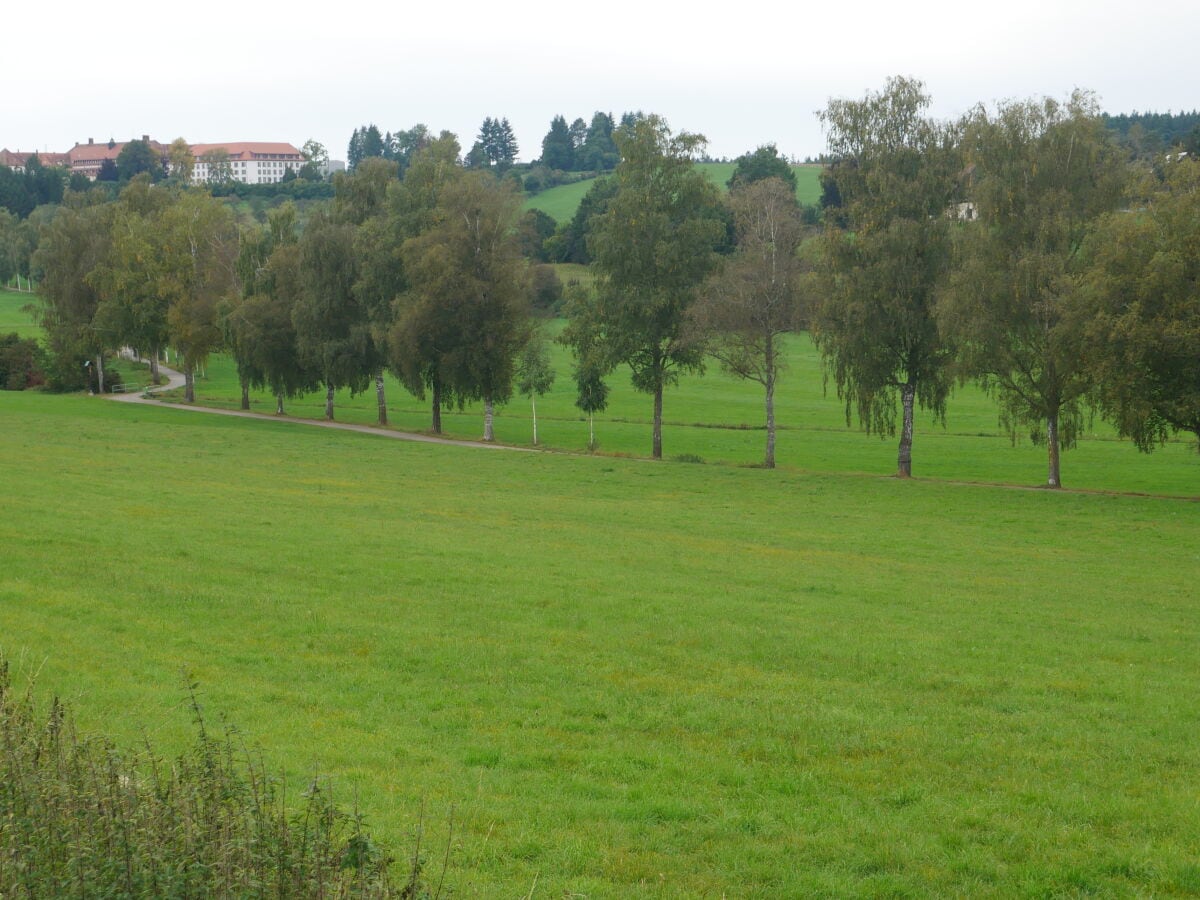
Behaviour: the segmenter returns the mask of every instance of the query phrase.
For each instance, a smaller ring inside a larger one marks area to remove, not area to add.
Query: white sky
[[[910,75],[926,82],[936,116],[958,116],[977,102],[1045,95],[1063,97],[1077,86],[1094,90],[1109,113],[1200,108],[1200,1],[1168,0],[1141,4],[1103,0],[1012,0],[1003,4],[925,0],[813,4],[773,1],[691,5],[645,0],[487,2],[467,0],[340,4],[323,1],[168,4],[139,0],[110,4],[65,0],[46,5],[12,0],[0,16],[1,54],[8,77],[0,104],[0,148],[64,152],[77,142],[150,136],[165,143],[181,135],[190,142],[321,140],[334,159],[344,159],[353,128],[373,121],[384,133],[417,124],[454,131],[468,150],[485,115],[509,118],[524,161],[537,156],[553,115],[589,120],[594,110],[662,113],[673,128],[706,134],[711,155],[732,157],[771,141],[786,155],[816,155],[825,145],[815,114],[831,96],[856,98],[882,87],[888,75]]]

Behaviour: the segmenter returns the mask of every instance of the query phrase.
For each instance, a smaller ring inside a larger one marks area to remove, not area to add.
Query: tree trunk
[[[652,457],[657,460],[662,460],[662,403],[663,387],[661,379],[654,390],[654,406],[652,448]]]
[[[388,419],[383,372],[381,371],[375,374],[375,383],[377,399],[378,415],[378,425],[383,426],[388,425]]]
[[[331,382],[327,382],[327,386],[325,412],[325,419],[332,421],[334,418],[334,386]]]
[[[191,403],[195,401],[194,382],[194,371],[192,366],[185,364],[184,368],[185,384],[185,402]]]
[[[915,385],[907,383],[902,386],[902,425],[898,456],[898,477],[909,478],[912,474],[912,458],[913,418],[915,395]]]
[[[441,392],[440,385],[435,383],[432,388],[432,420],[431,429],[434,434],[442,434],[441,406]]]
[[[241,395],[240,408],[243,410],[250,410],[249,387],[248,379],[243,378],[241,381]]]
[[[593,452],[596,448],[596,443],[594,427],[594,413],[589,412],[588,416],[589,430],[589,435],[588,448],[589,452]]]
[[[532,426],[532,431],[533,445],[538,446],[537,422],[536,403],[536,395],[531,394]]]
[[[1047,417],[1048,473],[1047,485],[1052,488],[1061,488],[1060,465],[1060,452],[1058,432],[1058,413],[1056,411]]]
[[[158,385],[161,383],[161,376],[159,367],[158,348],[153,349],[150,361],[151,384]]]
[[[98,354],[95,360],[97,380],[97,394],[104,394],[105,384],[103,362],[103,354]]]
[[[766,347],[765,370],[766,376],[765,383],[766,395],[766,422],[767,438],[764,467],[772,469],[775,467],[775,452],[776,434],[774,404],[775,372],[773,340],[768,336]]]
[[[276,415],[285,415],[284,404],[284,395],[280,393],[276,395],[277,404]]]
[[[484,419],[484,428],[483,441],[488,442],[492,442],[495,440],[494,435],[494,408],[493,403],[490,399],[486,399],[484,403],[484,408],[485,412]]]

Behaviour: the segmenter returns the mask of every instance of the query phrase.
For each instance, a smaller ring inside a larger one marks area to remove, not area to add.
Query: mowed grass
[[[315,770],[329,773],[344,803],[354,797],[381,839],[403,854],[423,815],[426,848],[435,871],[453,821],[448,882],[463,897],[1106,896],[1200,893],[1198,720],[1200,504],[1177,500],[1030,491],[885,478],[419,445],[274,421],[247,421],[93,398],[1,393],[0,645],[40,674],[41,689],[71,698],[88,727],[170,748],[188,741],[183,671],[198,679],[208,714],[234,721],[300,789]]]
[[[561,225],[572,218],[584,196],[594,183],[595,178],[582,181],[554,187],[530,197],[525,202],[525,209],[539,209],[553,217]],[[797,177],[797,198],[802,204],[813,205],[819,202],[821,191],[819,178],[821,165],[797,165],[792,167]],[[727,188],[727,183],[735,168],[735,163],[700,163],[696,166],[724,192]]]
[[[23,338],[40,337],[42,332],[33,322],[29,314],[24,311],[25,306],[36,301],[36,295],[24,292],[19,292],[0,287],[0,335],[7,335],[15,332]]]
[[[806,334],[787,341],[787,369],[777,389],[777,464],[782,467],[812,472],[892,474],[896,468],[897,437],[866,435],[855,422],[847,426],[844,406],[830,384],[826,390],[820,357]],[[1044,484],[1047,467],[1046,449],[1023,439],[1014,444],[999,427],[995,402],[971,385],[959,388],[950,400],[945,427],[927,414],[919,414],[914,449],[914,471],[919,478],[1035,486]],[[762,386],[732,378],[711,365],[704,375],[686,375],[664,394],[664,455],[727,465],[757,465],[763,458],[765,438]],[[1096,419],[1077,447],[1063,454],[1063,482],[1070,488],[1200,497],[1200,458],[1193,439],[1184,436],[1147,456],[1116,436],[1107,424]],[[608,379],[611,386],[609,409],[597,416],[596,432],[602,454],[650,456],[652,397],[632,390],[628,371],[620,368]],[[569,350],[555,343],[551,345],[556,380],[550,393],[537,400],[539,442],[543,447],[574,452],[587,450],[588,424],[577,408]],[[217,355],[197,384],[198,403],[235,408],[241,394],[231,360]],[[389,420],[394,428],[418,432],[430,426],[429,404],[410,395],[388,377]],[[519,395],[497,411],[496,434],[501,442],[530,447],[532,439],[531,404]],[[336,395],[336,419],[369,425],[378,420],[374,389],[354,397],[346,390]],[[474,440],[482,434],[482,408],[478,404],[444,415],[443,428],[449,436]],[[325,410],[323,391],[289,402],[289,416],[321,418]],[[264,392],[251,393],[253,410],[274,413],[274,400]],[[550,338],[562,331],[562,320],[544,323]]]

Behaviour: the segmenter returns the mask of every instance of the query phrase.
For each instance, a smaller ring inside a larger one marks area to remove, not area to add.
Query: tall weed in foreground
[[[136,751],[123,750],[105,738],[78,735],[70,711],[56,697],[47,709],[38,709],[31,686],[14,691],[7,660],[0,656],[0,897],[123,896],[425,897],[418,866],[400,889],[389,880],[390,857],[371,841],[358,814],[338,811],[327,791],[316,780],[300,800],[298,811],[289,811],[284,789],[230,727],[215,737],[207,729],[192,687],[188,688],[197,729],[195,745],[171,762],[160,758],[149,745]]]

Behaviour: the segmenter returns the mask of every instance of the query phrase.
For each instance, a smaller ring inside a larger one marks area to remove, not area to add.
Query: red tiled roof
[[[106,159],[116,160],[127,142],[115,142],[110,149],[108,142],[96,142],[98,143],[77,144],[66,154],[72,166],[91,165],[99,166]],[[161,156],[166,154],[168,147],[156,141],[148,141],[149,147]]]
[[[301,157],[300,151],[292,145],[287,143],[259,142],[231,142],[221,143],[195,144],[190,146],[194,157],[200,158],[207,152],[214,150],[225,150],[229,155],[230,159],[249,160],[268,157],[275,158],[292,158],[297,159]]]
[[[70,161],[67,154],[35,151],[10,151],[3,148],[0,152],[0,165],[16,168],[24,168],[29,157],[36,154],[43,165],[50,166],[57,166],[68,165]]]

